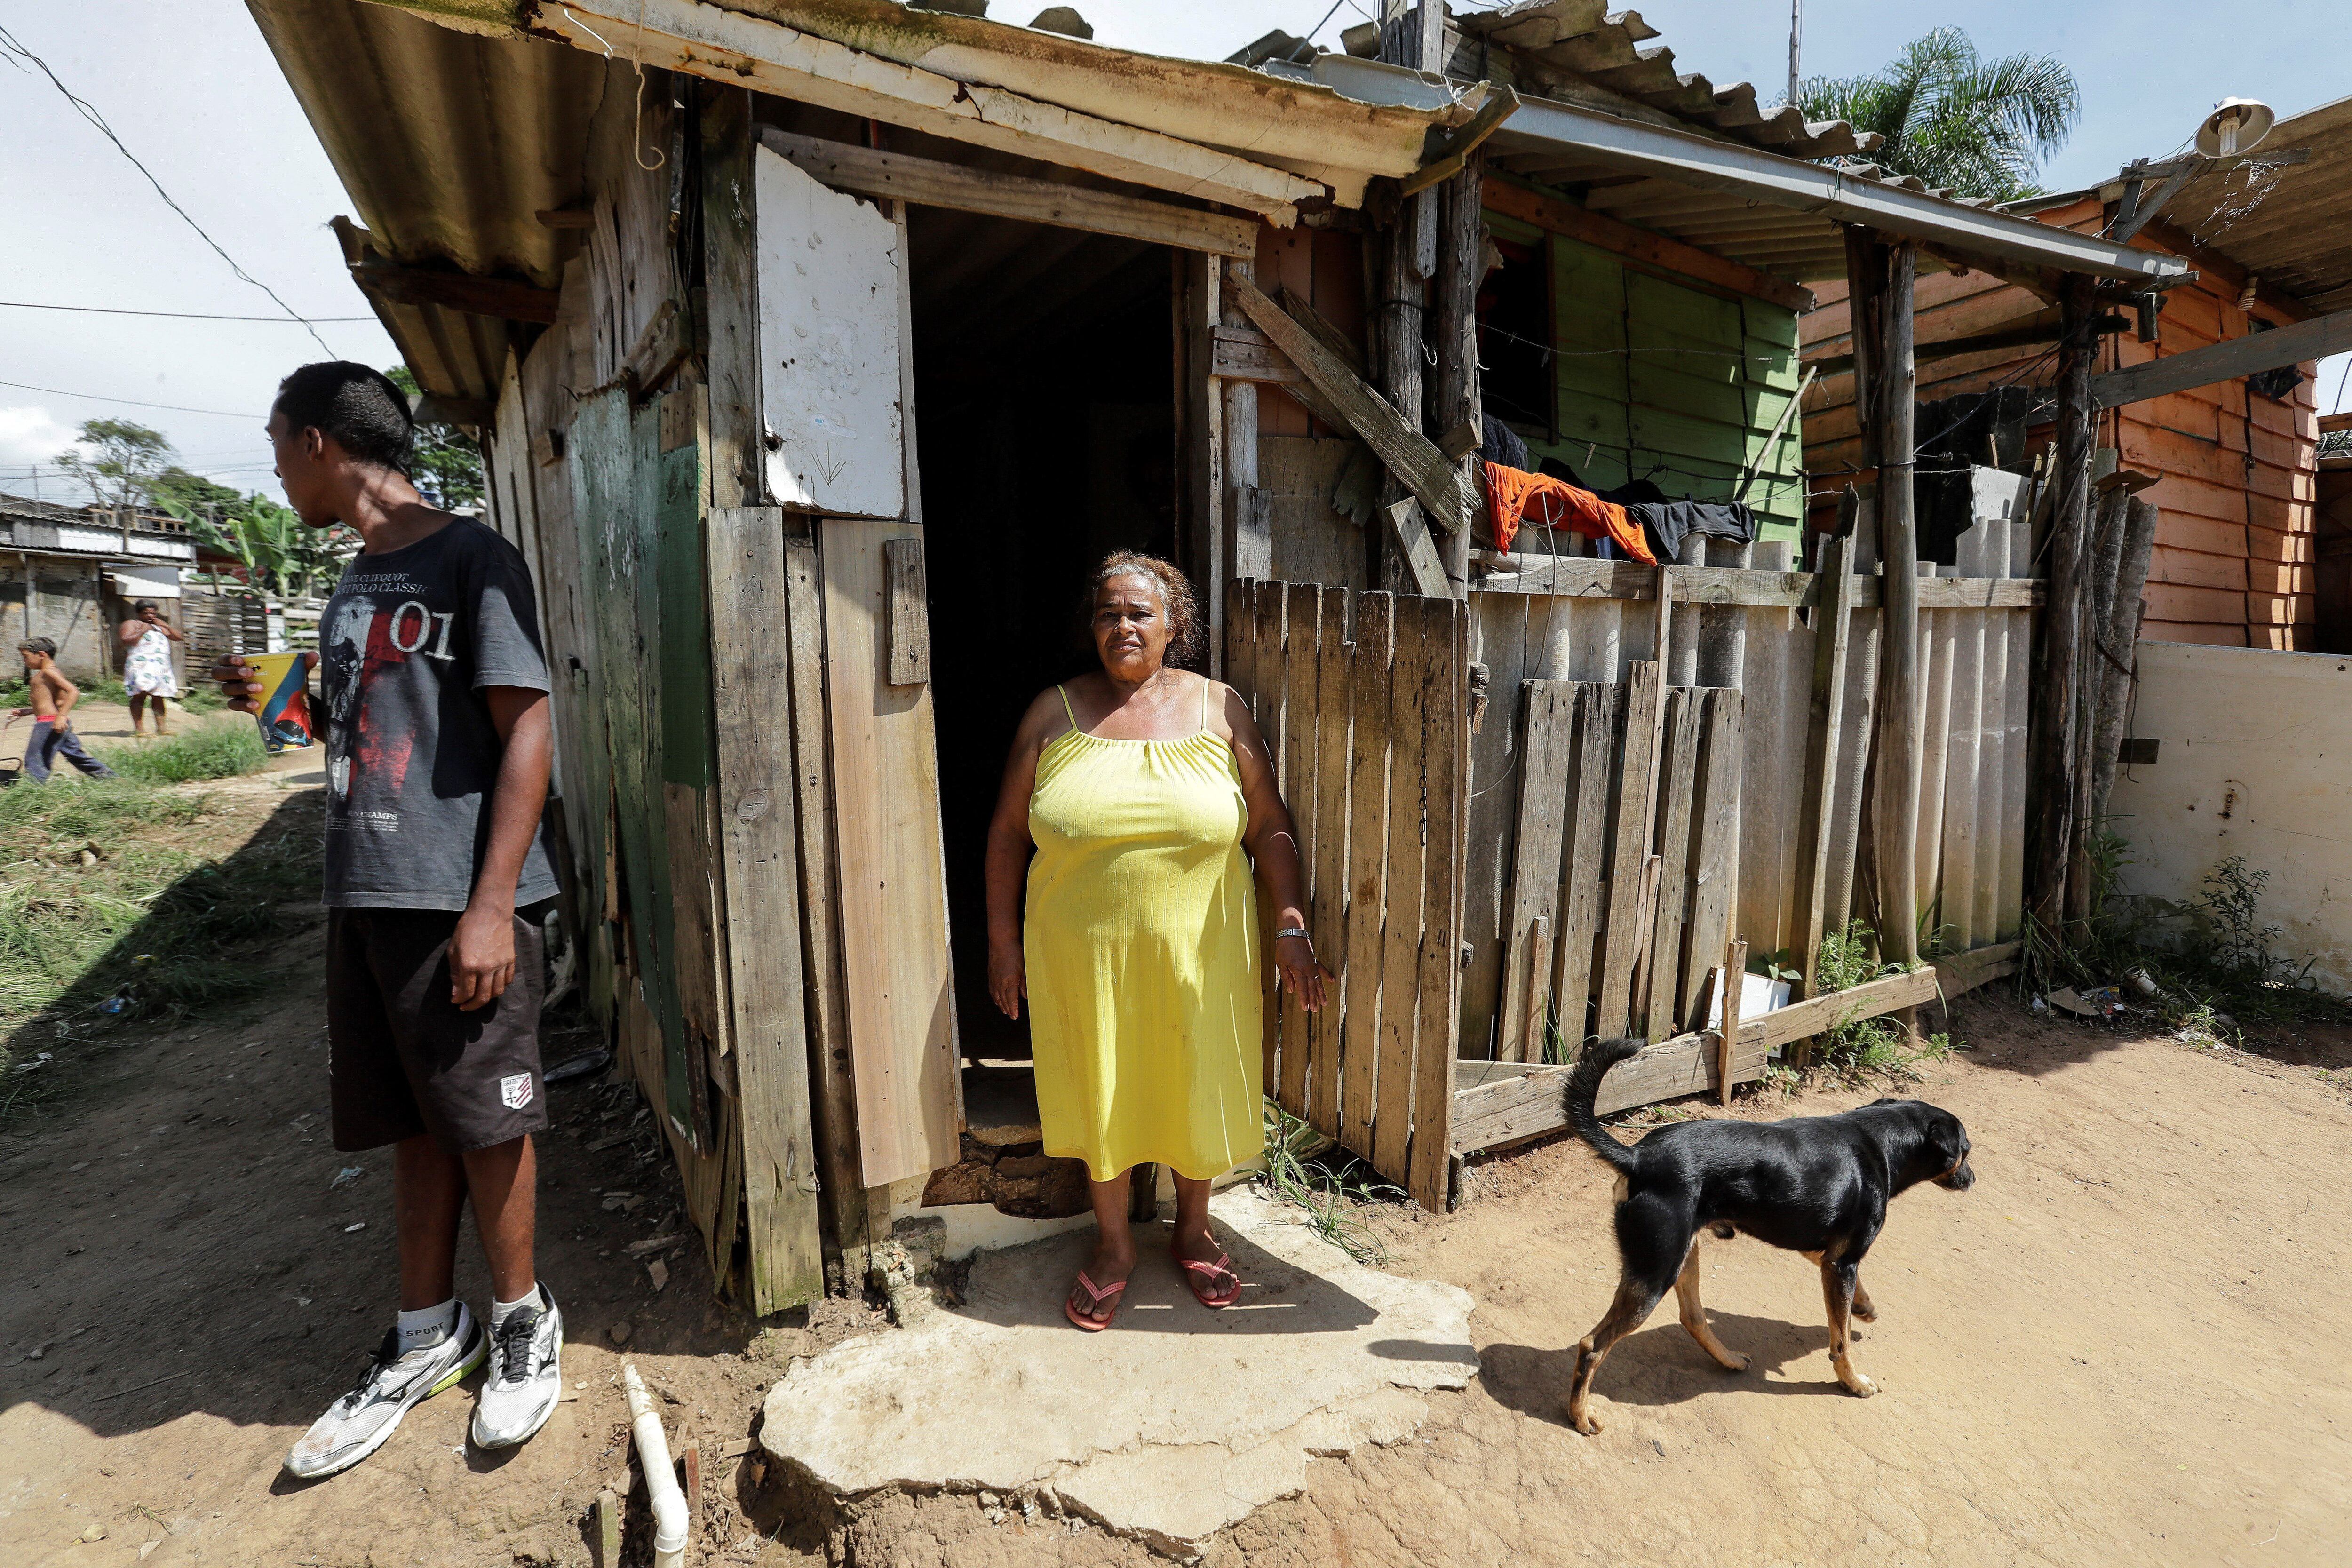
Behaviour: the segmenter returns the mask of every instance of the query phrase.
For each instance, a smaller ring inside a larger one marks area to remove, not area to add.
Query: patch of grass
[[[184,710],[191,714],[206,714],[226,710],[226,700],[215,685],[199,682],[184,687],[183,696],[169,700],[174,711]],[[119,676],[110,676],[100,680],[80,683],[84,700],[127,705],[129,694]],[[13,679],[0,681],[0,708],[12,708],[29,704],[29,688],[20,670]]]
[[[100,753],[101,760],[127,777],[149,784],[172,784],[214,780],[254,773],[265,765],[268,756],[254,722],[242,721],[208,722],[153,742],[108,746]]]
[[[1375,1202],[1404,1200],[1407,1194],[1268,1098],[1264,1103],[1266,1169],[1253,1179],[1264,1191],[1303,1210],[1311,1229],[1358,1262],[1373,1267],[1387,1261],[1387,1251],[1356,1209]]]
[[[278,819],[223,856],[186,844],[186,829],[215,814],[216,805],[204,795],[126,778],[47,787],[26,784],[0,792],[0,1029],[7,1030],[0,1056],[16,1056],[132,1017],[174,1019],[192,1011],[257,995],[277,983],[263,962],[280,901],[316,895],[320,847],[317,827]],[[5,1082],[14,1087],[22,1074],[9,1067]]]
[[[2282,927],[2263,918],[2269,870],[2250,867],[2242,857],[2230,857],[2206,875],[2200,894],[2178,903],[2148,899],[2126,900],[2105,897],[2120,853],[2099,858],[2103,879],[2097,915],[2081,939],[2062,951],[2042,941],[2052,983],[2090,987],[2122,982],[2127,1006],[2152,1006],[2164,1023],[2187,1034],[2244,1046],[2247,1032],[2321,1023],[2352,1024],[2352,1001],[2324,991],[2309,977],[2310,963],[2295,966],[2274,956],[2273,949],[2284,934]],[[2137,970],[2157,987],[2152,996],[2130,982]]]

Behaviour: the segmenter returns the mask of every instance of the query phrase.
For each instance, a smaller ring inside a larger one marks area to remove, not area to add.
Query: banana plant
[[[238,514],[215,521],[178,502],[163,501],[164,510],[189,525],[198,540],[209,548],[236,556],[249,585],[282,601],[312,598],[320,582],[338,574],[354,550],[345,529],[314,530],[302,523],[292,510],[257,494],[247,497]]]

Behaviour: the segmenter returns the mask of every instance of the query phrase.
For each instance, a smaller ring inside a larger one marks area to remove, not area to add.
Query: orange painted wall
[[[2146,637],[2165,640],[2288,649],[2312,647],[2316,602],[2315,522],[2317,426],[2313,363],[2305,363],[2303,381],[2284,402],[2249,394],[2242,380],[2222,382],[2104,412],[2096,444],[2120,448],[2122,464],[2163,476],[2147,494],[2163,511],[2147,585]],[[2141,344],[2129,330],[2104,339],[2100,369],[2113,369],[2246,335],[2250,313],[2237,309],[2237,284],[2209,276],[2171,292],[2155,344]],[[1984,274],[1921,276],[1915,289],[1916,332],[1922,342],[1971,335],[2042,308],[2032,296]],[[1812,490],[1833,489],[1860,458],[1850,374],[1819,381],[1803,409],[1807,462]],[[2007,384],[2049,385],[2054,362],[2021,348],[1922,363],[1918,395],[1923,402]],[[1848,353],[1849,315],[1842,281],[1815,284],[1823,304],[1800,322],[1805,355],[1821,358]],[[2103,221],[2095,201],[2042,215],[2045,220],[2088,231]],[[2258,300],[2251,314],[2281,325],[2296,318]]]

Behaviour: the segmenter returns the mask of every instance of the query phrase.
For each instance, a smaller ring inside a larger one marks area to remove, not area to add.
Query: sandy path
[[[1445,1220],[1384,1211],[1394,1268],[1467,1287],[1484,1372],[1467,1393],[1433,1396],[1431,1423],[1399,1447],[1314,1465],[1305,1495],[1265,1508],[1209,1551],[1213,1568],[1371,1568],[1565,1563],[2309,1563],[2341,1562],[2352,1525],[2352,1376],[2338,1348],[2352,1222],[2352,1058],[2336,1037],[2300,1042],[2295,1066],[2031,1021],[2005,1001],[1966,1008],[1962,1031],[1979,1044],[1919,1090],[1968,1121],[1980,1180],[1966,1195],[1925,1189],[1902,1199],[1864,1272],[1882,1317],[1858,1332],[1856,1358],[1885,1392],[1856,1401],[1832,1381],[1816,1277],[1801,1261],[1752,1243],[1706,1244],[1706,1291],[1717,1331],[1756,1363],[1744,1375],[1717,1370],[1664,1310],[1614,1353],[1597,1384],[1600,1437],[1576,1436],[1559,1413],[1575,1342],[1600,1314],[1615,1283],[1604,1171],[1573,1144],[1549,1143],[1478,1167],[1469,1205]],[[278,1473],[284,1449],[344,1381],[389,1314],[392,1253],[383,1155],[338,1156],[321,1133],[325,1066],[312,937],[292,942],[283,994],[254,1016],[79,1042],[59,1061],[72,1086],[36,1119],[0,1127],[0,1251],[14,1266],[0,1308],[0,1563],[584,1565],[583,1515],[598,1487],[629,1484],[610,1329],[629,1323],[632,1352],[677,1396],[672,1425],[717,1449],[745,1434],[761,1392],[789,1358],[880,1321],[859,1304],[827,1302],[814,1326],[760,1326],[709,1300],[708,1268],[687,1245],[658,1295],[624,1244],[680,1230],[667,1163],[630,1131],[633,1104],[560,1089],[543,1155],[542,1268],[572,1323],[566,1380],[585,1384],[536,1442],[500,1459],[462,1447],[470,1392],[423,1405],[383,1454],[339,1479],[301,1487]],[[847,1519],[813,1519],[791,1489],[715,1464],[705,1562],[981,1568],[1152,1563],[1139,1544],[961,1496],[874,1499]],[[316,809],[316,795],[265,779],[219,788],[251,816]],[[1822,1094],[1741,1114],[1834,1110],[1868,1096]],[[468,1240],[459,1288],[484,1295]],[[603,1207],[612,1190],[642,1195],[634,1211]]]
[[[2352,1105],[2342,1082],[2159,1040],[2133,1042],[2024,1020],[2008,1007],[1973,1009],[1979,1047],[1918,1091],[1964,1117],[1980,1181],[1966,1195],[1923,1188],[1901,1200],[1864,1271],[1881,1317],[1859,1331],[1855,1358],[1883,1388],[1867,1402],[1843,1394],[1830,1371],[1817,1275],[1801,1260],[1747,1241],[1706,1246],[1709,1312],[1723,1340],[1757,1359],[1745,1375],[1718,1371],[1675,1321],[1670,1304],[1617,1350],[1597,1380],[1603,1434],[1580,1439],[1558,1412],[1577,1339],[1601,1313],[1614,1283],[1606,1178],[1597,1161],[1560,1144],[1486,1168],[1490,1195],[1405,1245],[1397,1267],[1452,1279],[1477,1295],[1482,1379],[1417,1446],[1321,1469],[1305,1500],[1237,1531],[1250,1564],[1624,1561],[1635,1563],[2342,1563],[2352,1519],[2352,1382],[2339,1348],[2352,1205]],[[1808,1113],[1869,1098],[1813,1096]]]

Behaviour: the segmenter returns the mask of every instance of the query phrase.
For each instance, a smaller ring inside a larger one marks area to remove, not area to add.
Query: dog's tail
[[[1600,1121],[1594,1110],[1600,1086],[1610,1068],[1642,1050],[1645,1042],[1637,1037],[1593,1042],[1580,1055],[1564,1088],[1565,1111],[1570,1126],[1601,1157],[1622,1174],[1630,1174],[1636,1166],[1631,1148],[1616,1141]]]

